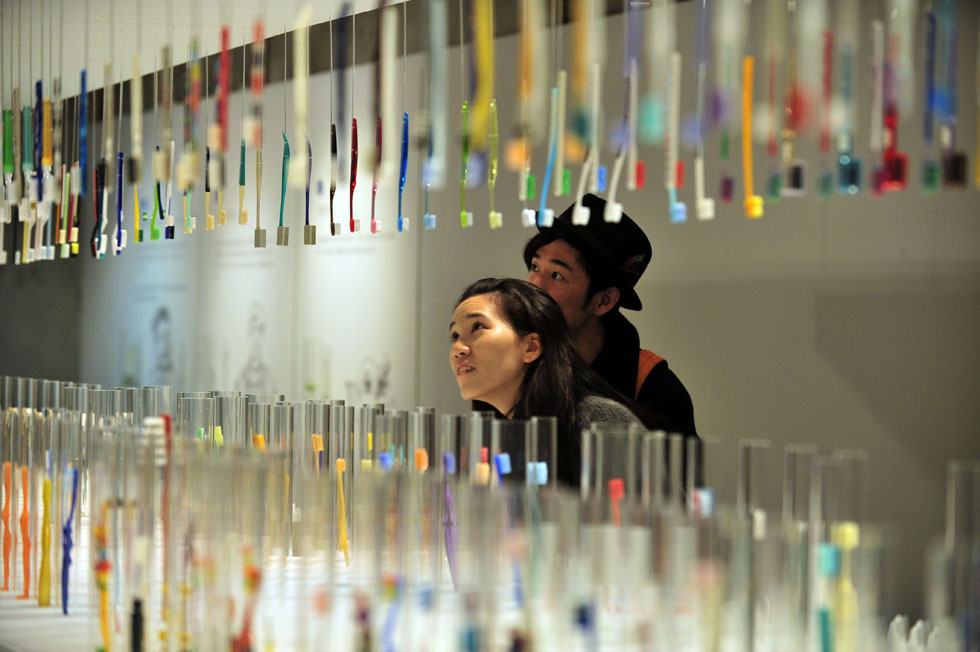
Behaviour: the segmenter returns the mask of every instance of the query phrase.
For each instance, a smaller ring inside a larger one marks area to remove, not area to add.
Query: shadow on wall
[[[946,464],[949,459],[972,453],[980,457],[980,404],[975,397],[980,383],[980,298],[976,293],[903,293],[869,294],[845,293],[818,293],[815,298],[814,317],[815,349],[894,439],[942,491]]]

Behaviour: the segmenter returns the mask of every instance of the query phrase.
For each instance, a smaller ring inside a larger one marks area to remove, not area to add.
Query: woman
[[[575,350],[559,305],[543,291],[526,281],[488,278],[475,282],[465,290],[457,303],[450,326],[450,363],[464,399],[487,402],[507,418],[527,418],[533,416],[555,416],[558,421],[559,451],[557,463],[559,481],[577,487],[580,474],[581,430],[594,422],[641,423],[624,399],[595,374]]]

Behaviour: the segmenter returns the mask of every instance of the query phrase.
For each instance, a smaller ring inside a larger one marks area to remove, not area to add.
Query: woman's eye
[[[458,340],[458,333],[454,332],[453,331],[450,335],[450,339],[452,343]]]
[[[475,322],[472,327],[472,331],[476,331],[476,330],[485,328],[482,323],[476,322]]]

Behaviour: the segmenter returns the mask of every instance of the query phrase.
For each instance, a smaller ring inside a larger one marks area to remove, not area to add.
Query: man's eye
[[[555,271],[557,272],[552,272],[551,277],[556,280],[562,280],[564,279],[563,275],[559,272]]]
[[[539,270],[538,265],[535,263],[531,263],[530,270],[530,271],[534,272],[538,272]]]

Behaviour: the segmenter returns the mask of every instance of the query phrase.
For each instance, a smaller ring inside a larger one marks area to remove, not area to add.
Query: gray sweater
[[[642,427],[642,423],[629,408],[613,400],[597,396],[587,396],[579,402],[576,409],[576,433],[588,427],[593,423],[614,423],[626,426],[632,424]]]
[[[613,400],[593,395],[581,399],[576,407],[576,416],[573,432],[568,433],[568,440],[559,443],[558,460],[558,481],[567,487],[578,489],[581,478],[581,458],[582,452],[581,433],[593,423],[621,424],[626,427],[632,424],[643,427],[642,423],[629,408]]]

